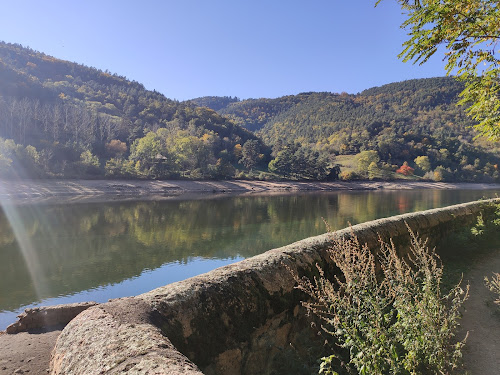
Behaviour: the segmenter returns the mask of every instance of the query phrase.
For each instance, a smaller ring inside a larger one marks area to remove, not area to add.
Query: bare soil
[[[61,331],[60,329],[48,332],[37,332],[29,333],[25,332],[11,335],[0,331],[0,374],[4,375],[23,374],[35,375],[42,374],[48,374],[50,354]]]

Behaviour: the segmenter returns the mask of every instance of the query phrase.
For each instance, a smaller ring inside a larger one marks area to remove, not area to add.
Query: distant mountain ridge
[[[323,116],[316,125],[326,122],[338,122],[339,108],[333,110],[329,107],[340,106],[347,106],[346,110],[353,110],[353,119],[359,115],[360,106],[370,105],[370,100],[376,100],[375,106],[371,108],[372,112],[363,114],[375,116],[375,112],[382,110],[387,111],[394,104],[400,104],[405,101],[413,113],[423,110],[429,111],[435,107],[443,105],[454,106],[458,100],[458,95],[464,86],[452,77],[435,77],[437,78],[415,79],[392,83],[367,89],[358,94],[342,94],[327,92],[306,92],[273,99],[267,98],[240,100],[224,100],[232,97],[204,97],[191,100],[198,105],[210,108],[232,119],[241,126],[253,131],[258,131],[267,126],[265,133],[276,123],[301,113],[299,121],[302,121],[305,116],[304,112],[309,111],[308,118],[317,116],[311,116],[318,108],[322,112],[326,112],[329,117]]]

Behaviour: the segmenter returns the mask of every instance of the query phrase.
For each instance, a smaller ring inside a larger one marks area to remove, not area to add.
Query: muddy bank
[[[472,183],[457,183],[392,181],[384,182],[363,181],[345,182],[341,181],[329,182],[280,182],[235,180],[227,181],[195,181],[175,180],[155,181],[131,180],[0,180],[0,198],[1,202],[24,203],[43,203],[98,202],[116,200],[149,200],[172,199],[188,199],[203,198],[208,196],[221,195],[268,194],[277,193],[307,191],[364,190],[396,190],[429,189],[500,189],[500,184]]]

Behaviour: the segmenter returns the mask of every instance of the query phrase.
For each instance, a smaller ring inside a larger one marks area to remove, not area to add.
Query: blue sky
[[[275,97],[307,91],[323,91],[356,93],[370,87],[407,79],[440,76],[444,76],[444,64],[438,55],[422,66],[401,62],[397,57],[406,38],[405,32],[399,28],[404,18],[395,0],[384,0],[378,7],[374,7],[375,0],[176,0],[106,0],[69,1],[65,0],[3,0],[0,16],[0,40],[24,45],[53,56],[110,71],[142,83],[149,89],[154,89],[173,99],[183,100],[207,95],[236,96],[243,98]]]

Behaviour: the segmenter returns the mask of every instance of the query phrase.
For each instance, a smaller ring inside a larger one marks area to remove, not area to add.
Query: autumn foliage
[[[410,167],[407,162],[404,162],[402,166],[398,169],[397,168],[396,173],[402,174],[406,176],[410,176],[414,174],[414,168]]]

